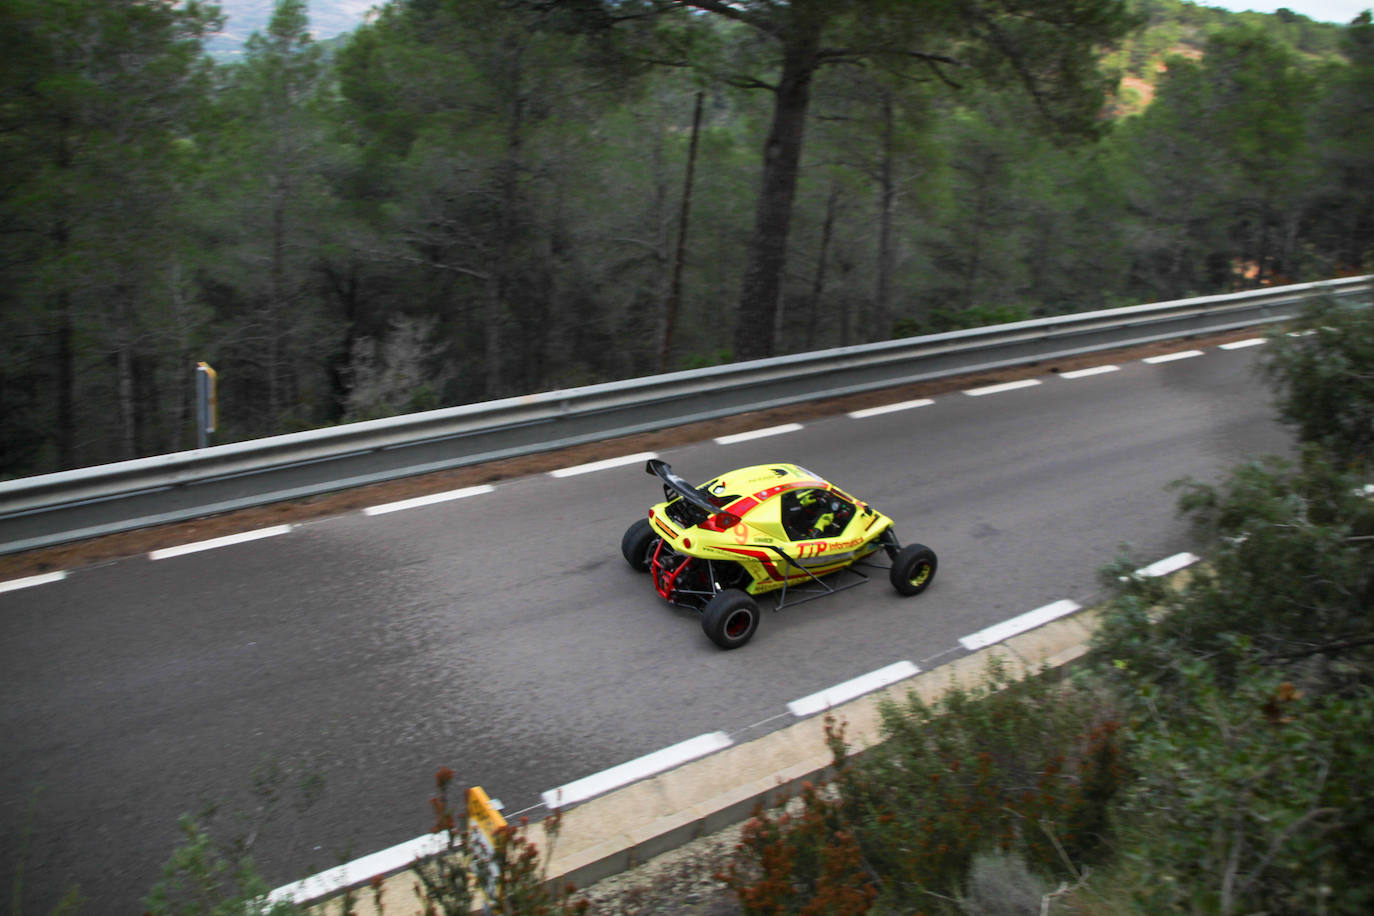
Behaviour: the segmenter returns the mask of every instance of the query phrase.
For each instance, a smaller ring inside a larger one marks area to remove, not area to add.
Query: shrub
[[[1121,669],[1166,687],[1177,681],[1179,661],[1203,657],[1224,682],[1247,660],[1283,669],[1311,690],[1367,681],[1374,668],[1374,622],[1368,611],[1374,604],[1374,504],[1363,490],[1363,477],[1335,469],[1318,452],[1308,451],[1297,465],[1273,459],[1241,466],[1218,487],[1190,483],[1180,504],[1214,546],[1207,566],[1196,569],[1181,588],[1172,588],[1160,580],[1132,577],[1127,563],[1108,571],[1110,581],[1125,579],[1124,591],[1107,612],[1095,638],[1097,647]]]
[[[1374,904],[1368,878],[1374,868],[1374,748],[1366,738],[1374,732],[1374,694],[1364,688],[1347,697],[1310,695],[1261,666],[1247,665],[1224,687],[1204,662],[1184,661],[1178,665],[1171,704],[1161,709],[1155,684],[1139,684],[1141,703],[1129,750],[1135,778],[1118,813],[1118,863],[1098,891],[1129,912],[1303,913],[1366,914]]]
[[[1306,305],[1294,333],[1272,333],[1265,360],[1266,371],[1277,392],[1277,408],[1283,421],[1295,427],[1301,441],[1319,446],[1342,465],[1368,468],[1374,461],[1374,309],[1346,310],[1330,299],[1320,299]]]
[[[426,916],[468,916],[480,902],[485,912],[499,916],[570,916],[587,912],[587,902],[573,898],[573,888],[551,889],[537,847],[525,835],[524,830],[509,826],[497,831],[490,849],[473,841],[465,804],[456,810],[450,803],[447,794],[455,774],[446,767],[436,773],[436,794],[430,801],[436,817],[431,832],[447,835],[447,853],[414,863],[411,871],[416,877],[415,893]],[[542,823],[551,849],[559,828],[559,818],[556,812]]]
[[[1110,804],[1124,774],[1119,758],[1116,723],[1100,695],[1044,676],[1016,681],[993,665],[982,683],[973,689],[952,689],[931,705],[911,693],[903,703],[888,703],[883,710],[884,741],[856,759],[847,758],[842,726],[827,719],[827,735],[834,756],[835,778],[827,793],[807,785],[789,808],[758,811],[744,832],[738,856],[722,875],[748,914],[862,913],[873,907],[892,912],[957,912],[976,859],[987,852],[1014,855],[1046,875],[1076,875],[1102,852]]]

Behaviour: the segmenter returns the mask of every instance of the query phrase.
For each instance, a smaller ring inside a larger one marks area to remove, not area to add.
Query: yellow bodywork
[[[757,595],[838,571],[881,548],[880,536],[893,525],[892,520],[802,467],[787,462],[747,467],[716,477],[696,488],[720,508],[717,514],[709,516],[689,500],[669,490],[671,498],[654,506],[648,513],[654,532],[676,553],[713,562],[728,561],[739,564],[749,576],[746,592]],[[670,586],[659,582],[660,592]]]

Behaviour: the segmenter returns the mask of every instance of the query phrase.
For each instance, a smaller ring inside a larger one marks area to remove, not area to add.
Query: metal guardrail
[[[1108,349],[1287,320],[1301,302],[1321,294],[1359,303],[1369,300],[1372,278],[1368,276],[1068,315],[820,351],[528,395],[0,482],[0,555],[122,531],[610,438],[738,413]]]

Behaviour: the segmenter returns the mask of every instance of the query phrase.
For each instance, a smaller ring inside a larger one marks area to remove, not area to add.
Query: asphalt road
[[[900,599],[881,577],[856,590],[766,616],[752,643],[725,653],[706,640],[693,612],[666,607],[618,555],[620,534],[661,492],[639,464],[573,476],[520,477],[468,498],[387,514],[356,513],[302,524],[279,536],[158,560],[144,556],[75,571],[60,581],[0,593],[0,881],[7,897],[22,880],[23,912],[47,912],[71,883],[91,901],[84,912],[134,913],[177,841],[177,816],[212,809],[215,836],[243,839],[273,886],[425,833],[434,770],[449,765],[461,784],[481,784],[512,813],[541,816],[540,793],[693,736],[721,730],[740,742],[788,722],[787,702],[900,660],[931,668],[959,654],[958,637],[1062,598],[1087,604],[1103,594],[1096,572],[1126,545],[1142,564],[1195,546],[1166,486],[1184,475],[1213,480],[1238,460],[1287,448],[1255,370],[1255,349],[1208,350],[1201,356],[1073,379],[1046,374],[1039,385],[974,397],[956,391],[926,406],[860,419],[842,415],[808,422],[799,431],[727,445],[706,441],[662,454],[685,477],[702,480],[728,468],[778,459],[803,464],[896,518],[899,537],[933,546],[942,561],[936,583],[920,598]]]

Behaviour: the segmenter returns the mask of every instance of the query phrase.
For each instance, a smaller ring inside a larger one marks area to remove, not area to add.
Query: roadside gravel
[[[713,876],[724,867],[739,841],[741,826],[735,826],[701,838],[656,857],[637,867],[606,879],[582,891],[579,895],[591,903],[591,913],[613,916],[737,916],[743,912],[733,893]]]

